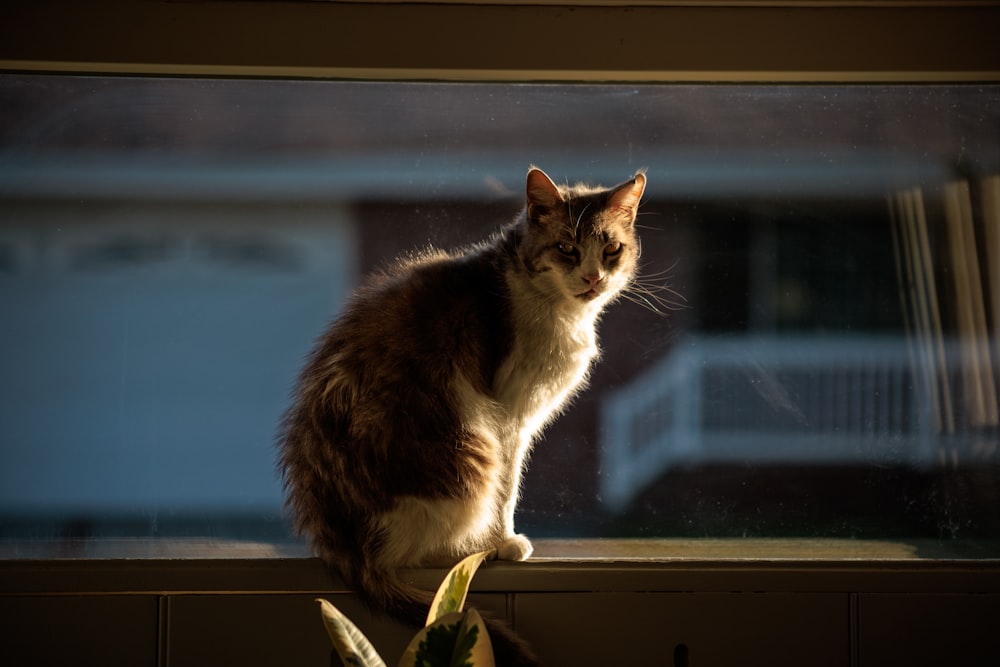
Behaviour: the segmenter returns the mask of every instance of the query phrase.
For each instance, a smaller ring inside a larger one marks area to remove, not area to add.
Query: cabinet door
[[[1000,594],[860,594],[859,599],[859,662],[862,667],[877,667],[882,665],[933,666],[947,665],[951,667],[964,666],[1000,665],[1000,643],[996,636],[1000,613]]]
[[[326,667],[339,664],[338,658],[331,659],[332,646],[322,623],[317,596],[327,599],[350,618],[372,642],[387,664],[394,665],[415,633],[415,629],[370,612],[358,598],[352,595],[247,594],[243,595],[205,595],[171,596],[169,603],[168,663],[175,667],[217,667],[221,665],[239,665],[243,667],[285,667],[292,665],[303,667]],[[470,602],[481,608],[495,610],[502,616],[505,612],[505,597],[478,596]]]
[[[551,594],[521,594],[516,597],[515,618],[518,631],[535,647],[543,663],[555,665],[634,665],[692,667],[716,665],[814,667],[846,667],[850,664],[849,597],[845,594],[716,593],[555,593]]]
[[[158,604],[156,596],[93,596],[0,597],[0,617],[3,626],[0,632],[0,664],[22,667],[58,665],[100,665],[104,667],[156,667],[158,659],[157,637],[158,631]]]

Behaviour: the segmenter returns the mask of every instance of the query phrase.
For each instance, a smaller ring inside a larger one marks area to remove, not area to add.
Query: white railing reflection
[[[601,493],[605,506],[612,511],[623,510],[636,494],[671,468],[716,463],[799,464],[874,464],[924,466],[955,458],[959,451],[984,453],[984,439],[996,443],[996,432],[960,415],[946,431],[939,417],[940,385],[961,388],[964,369],[961,342],[947,344],[947,362],[930,370],[922,365],[914,347],[903,337],[800,338],[778,337],[748,338],[690,339],[638,378],[607,396],[602,404],[602,446]]]

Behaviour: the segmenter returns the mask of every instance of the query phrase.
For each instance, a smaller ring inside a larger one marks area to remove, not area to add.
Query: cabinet
[[[55,665],[99,665],[103,667],[128,667],[158,664],[158,598],[150,595],[111,595],[107,596],[66,595],[41,597],[25,596],[0,597],[0,664],[22,667],[47,667]]]
[[[676,667],[715,665],[814,667],[844,667],[850,664],[850,630],[849,595],[834,593],[582,593],[518,594],[515,601],[515,616],[520,633],[531,642],[546,665],[640,665]]]
[[[513,624],[548,667],[623,665],[678,667],[740,666],[843,667],[1000,665],[1000,647],[993,630],[1000,616],[1000,561],[779,561],[775,560],[709,561],[677,560],[598,561],[541,559],[524,563],[488,563],[477,573],[469,603]],[[0,560],[0,665],[84,665],[144,667],[273,666],[326,667],[334,662],[315,598],[324,597],[340,608],[370,637],[389,665],[395,664],[415,630],[372,613],[315,559],[293,558],[166,559]],[[431,590],[445,574],[441,570],[409,572],[414,583]]]
[[[861,667],[876,667],[884,665],[971,667],[1000,664],[1000,643],[995,634],[1000,617],[1000,594],[950,594],[866,593],[858,596],[859,655]]]

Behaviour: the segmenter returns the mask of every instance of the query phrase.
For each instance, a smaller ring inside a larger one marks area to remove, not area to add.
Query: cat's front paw
[[[520,534],[507,537],[498,547],[496,551],[496,556],[498,560],[521,561],[525,560],[530,556],[533,551],[533,547],[528,538]]]

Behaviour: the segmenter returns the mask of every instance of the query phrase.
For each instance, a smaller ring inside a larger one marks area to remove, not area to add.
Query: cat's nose
[[[590,272],[586,273],[582,276],[584,281],[592,287],[601,281],[604,277],[601,272]]]

